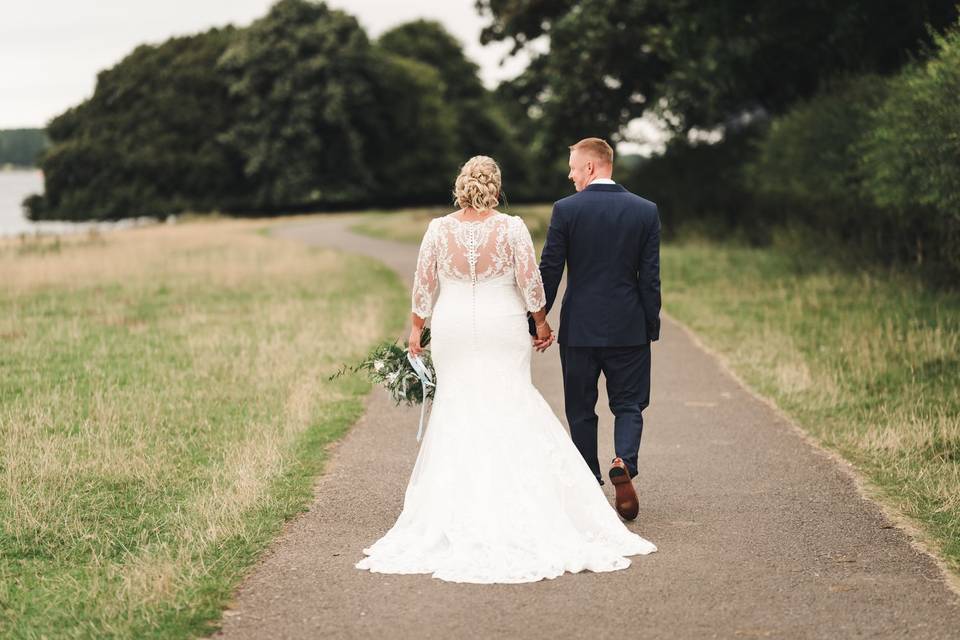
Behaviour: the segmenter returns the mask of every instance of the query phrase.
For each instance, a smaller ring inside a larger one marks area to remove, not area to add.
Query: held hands
[[[548,322],[546,320],[541,324],[536,324],[537,335],[532,338],[533,346],[538,352],[543,352],[553,344],[555,336]],[[411,355],[417,356],[422,353],[421,339],[422,329],[414,326],[411,330],[408,340],[408,349]]]
[[[545,319],[542,323],[536,325],[537,336],[532,338],[534,348],[539,352],[544,352],[553,342],[555,337],[551,328],[548,322]]]

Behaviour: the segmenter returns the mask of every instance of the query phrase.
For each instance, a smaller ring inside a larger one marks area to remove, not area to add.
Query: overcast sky
[[[140,43],[160,43],[173,35],[191,34],[231,23],[243,27],[266,13],[275,0],[0,0],[0,129],[45,126],[48,120],[93,94],[97,72],[115,64]],[[395,25],[421,17],[439,20],[464,46],[468,56],[479,64],[483,81],[489,88],[522,72],[527,58],[518,55],[501,65],[510,44],[500,43],[484,47],[479,44],[479,34],[486,21],[474,9],[474,0],[328,0],[328,4],[353,14],[373,38]],[[626,131],[628,142],[617,145],[620,153],[645,153],[662,148],[664,138],[660,127],[652,117],[633,121]]]
[[[242,26],[265,14],[274,0],[0,0],[0,128],[43,127],[52,117],[93,94],[97,72],[114,64],[140,43],[158,43],[172,36],[190,34],[230,23]],[[343,9],[357,17],[372,38],[398,24],[421,16],[438,20],[464,44],[468,56],[480,65],[482,79],[489,87],[520,72],[524,64],[523,60],[513,60],[503,67],[498,64],[508,47],[503,43],[487,47],[479,46],[479,33],[485,22],[474,9],[474,0],[327,0],[330,6]]]

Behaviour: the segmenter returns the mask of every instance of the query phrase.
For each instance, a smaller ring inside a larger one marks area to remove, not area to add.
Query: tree
[[[385,199],[397,201],[434,197],[445,189],[452,163],[449,154],[453,122],[440,97],[442,89],[433,69],[397,58],[373,46],[354,17],[323,4],[304,0],[281,0],[240,35],[224,55],[218,67],[227,74],[239,117],[222,139],[244,157],[244,172],[254,188],[253,206],[270,209],[328,204],[357,204]]]
[[[299,0],[282,0],[271,7],[270,12],[239,34],[220,60],[218,69],[225,73],[239,118],[221,138],[244,158],[244,174],[254,187],[252,206],[266,208],[307,203],[322,200],[352,200],[372,188],[373,178],[364,160],[363,143],[355,123],[359,104],[371,90],[358,71],[369,66],[370,47],[366,35],[353,17],[320,4]]]
[[[629,120],[654,107],[668,111],[679,130],[720,125],[747,112],[760,110],[773,114],[782,113],[795,101],[815,95],[823,82],[835,76],[866,73],[889,74],[899,69],[930,38],[927,27],[940,30],[957,18],[955,0],[841,0],[786,0],[778,3],[759,0],[718,0],[709,3],[692,0],[592,0],[530,3],[522,0],[478,0],[477,7],[492,20],[483,33],[484,41],[513,40],[517,51],[542,35],[550,38],[550,53],[536,57],[528,73],[520,81],[528,98],[541,103],[546,128],[565,128],[576,136],[590,126],[613,135]]]
[[[377,204],[396,205],[430,202],[434,203],[448,200],[457,167],[456,140],[457,115],[443,99],[442,92],[443,83],[436,69],[428,65],[378,50],[374,55],[378,61],[371,69],[371,97],[364,111],[360,129],[367,152],[367,160],[373,171],[375,187],[372,200]]]
[[[233,28],[213,29],[194,36],[171,39],[160,45],[141,45],[116,65],[98,74],[94,96],[50,121],[47,131],[52,143],[39,162],[45,177],[45,194],[29,199],[30,216],[36,219],[109,219],[142,215],[162,216],[189,208],[206,209],[240,203],[245,195],[239,159],[218,140],[218,133],[226,128],[233,116],[228,100],[226,85],[213,68],[234,34]]]
[[[42,129],[12,129],[10,130],[0,130],[0,166],[7,164],[26,167],[35,165],[39,154],[48,146],[49,142],[45,133]]]
[[[429,66],[436,71],[442,94],[442,102],[451,110],[455,125],[454,134],[455,140],[451,149],[455,163],[461,163],[475,155],[488,155],[494,157],[502,167],[505,184],[504,189],[522,199],[529,196],[533,190],[529,162],[523,148],[520,129],[515,127],[499,101],[484,87],[479,75],[479,67],[465,55],[461,44],[438,22],[427,20],[416,20],[398,26],[384,33],[377,42],[382,49]],[[451,184],[454,173],[446,177]]]
[[[921,63],[912,64],[890,81],[886,99],[874,112],[869,133],[855,155],[866,178],[866,191],[875,204],[888,210],[898,223],[897,236],[912,240],[912,258],[918,262],[930,262],[942,264],[955,284],[960,276],[960,137],[957,133],[960,114],[960,23],[950,31],[936,38],[934,54]]]

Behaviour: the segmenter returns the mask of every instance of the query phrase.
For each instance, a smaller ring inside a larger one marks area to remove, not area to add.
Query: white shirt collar
[[[596,184],[616,184],[614,180],[607,178],[596,178],[587,185]]]

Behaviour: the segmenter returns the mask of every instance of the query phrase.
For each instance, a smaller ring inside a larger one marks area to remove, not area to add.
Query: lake
[[[7,236],[23,234],[56,234],[82,231],[92,228],[104,229],[153,222],[153,219],[139,219],[114,222],[58,222],[52,221],[34,222],[27,219],[21,205],[22,200],[29,195],[43,192],[43,176],[40,170],[0,170],[0,236]]]

